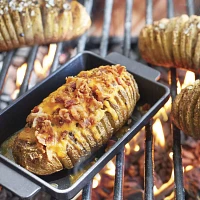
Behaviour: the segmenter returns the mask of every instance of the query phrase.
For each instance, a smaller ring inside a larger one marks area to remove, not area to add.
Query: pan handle
[[[109,54],[107,54],[109,55],[105,58],[116,64],[120,64],[126,66],[128,70],[133,72],[133,73],[146,78],[154,81],[159,79],[160,77],[160,72],[147,66],[143,64],[130,59],[118,53],[114,52]]]
[[[0,157],[0,185],[1,185],[9,190],[21,198],[25,199],[29,198],[38,192],[42,188],[27,178],[26,179],[25,173],[23,176],[18,170],[18,169],[16,170],[12,164],[13,163],[8,163],[4,161],[5,160]]]

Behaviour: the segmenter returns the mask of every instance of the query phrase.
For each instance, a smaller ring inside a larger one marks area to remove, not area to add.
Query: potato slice
[[[167,26],[162,36],[162,39],[164,47],[165,55],[167,55],[168,60],[168,64],[169,66],[173,66],[175,65],[173,53],[172,46],[172,41],[173,41],[172,39],[173,31],[175,27],[177,19],[178,18],[171,18],[168,22],[168,24],[166,21],[167,25]]]
[[[188,133],[189,133],[193,136],[195,136],[195,133],[194,126],[198,124],[196,121],[195,116],[195,107],[197,103],[198,99],[200,95],[200,80],[197,80],[194,85],[192,93],[192,94],[187,98],[191,100],[190,101],[187,106],[186,104],[185,111],[186,109],[186,125]]]
[[[180,47],[182,41],[181,40],[181,34],[184,28],[186,22],[188,21],[189,17],[186,15],[182,15],[181,17],[177,18],[176,24],[172,35],[172,49],[175,65],[177,67],[183,68],[182,67],[184,66],[182,62],[182,58],[183,59],[181,56]]]

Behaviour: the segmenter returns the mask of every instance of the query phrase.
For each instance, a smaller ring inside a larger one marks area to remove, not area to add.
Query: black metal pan
[[[0,154],[0,185],[2,185],[22,198],[29,198],[31,197],[41,190],[44,190],[54,197],[60,199],[69,199],[76,195],[88,182],[88,181],[104,167],[109,160],[113,158],[126,143],[146,124],[164,104],[167,100],[169,96],[169,89],[165,86],[155,81],[159,76],[159,72],[144,65],[129,59],[117,53],[110,54],[106,59],[104,59],[90,52],[83,52],[72,59],[38,85],[19,98],[8,107],[0,113],[0,144],[1,144],[16,132],[24,127],[27,115],[28,115],[33,107],[38,104],[53,91],[65,83],[65,77],[78,74],[80,71],[94,68],[103,65],[117,64],[117,63],[125,65],[129,71],[133,74],[139,87],[141,98],[137,105],[135,110],[132,115],[133,123],[130,128],[106,153],[103,147],[85,162],[81,163],[81,166],[76,167],[72,170],[64,170],[48,176],[38,176],[33,174]],[[72,185],[70,182],[70,174],[76,174],[80,168],[88,165],[90,166]],[[140,113],[137,107],[146,103],[152,106],[145,114]],[[58,188],[53,187],[51,183],[57,184]],[[92,162],[95,156],[96,161]]]

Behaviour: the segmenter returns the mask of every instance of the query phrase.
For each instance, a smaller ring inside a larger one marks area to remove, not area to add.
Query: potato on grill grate
[[[182,16],[169,19],[164,18],[159,21],[155,21],[152,25],[146,25],[141,31],[139,38],[139,48],[143,59],[150,63],[154,65],[168,67],[174,67],[188,69],[192,71],[200,72],[200,17],[193,15],[189,17],[186,15],[182,15]]]
[[[16,0],[6,1],[5,0],[0,2],[0,8],[1,6],[0,15],[0,51],[5,51],[24,46],[29,45],[41,44],[45,44],[69,40],[77,37],[81,35],[90,27],[91,23],[90,18],[85,9],[81,4],[76,1],[68,2],[65,0],[44,0],[46,1],[38,0]]]
[[[172,111],[171,116],[174,123],[174,124],[186,134],[195,138],[200,139],[200,120],[199,122],[200,116],[200,80],[198,80],[192,85],[190,85],[183,89],[182,90],[176,97],[172,105]]]
[[[23,131],[19,133],[14,143],[13,150],[13,155],[16,162],[32,172],[42,175],[46,174],[50,174],[65,168],[71,168],[85,157],[93,152],[107,142],[114,132],[123,126],[130,116],[139,98],[139,94],[137,85],[132,75],[126,71],[124,66],[117,65],[115,66],[103,66],[87,71],[82,71],[75,77],[68,77],[65,84],[52,93],[39,105],[35,107],[27,117],[27,124]]]

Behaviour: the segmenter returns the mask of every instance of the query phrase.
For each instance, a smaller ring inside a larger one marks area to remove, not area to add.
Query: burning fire
[[[181,88],[183,89],[184,88],[189,85],[194,83],[195,79],[195,75],[194,72],[188,71],[187,71],[185,76],[184,83],[183,83]]]
[[[153,127],[153,132],[155,139],[155,144],[160,146],[163,147],[165,146],[165,139],[163,129],[161,122],[159,118],[158,117],[154,123],[152,129]]]
[[[107,174],[111,176],[115,176],[115,167],[116,169],[115,165],[112,160],[108,162],[106,166],[107,167],[107,171],[106,169],[105,174]]]
[[[42,63],[38,60],[35,60],[34,65],[34,71],[37,76],[38,80],[41,79],[45,78],[48,74],[50,68],[53,62],[55,54],[57,47],[57,45],[55,44],[50,44],[48,54],[44,56]],[[23,65],[19,67],[17,71],[16,84],[16,88],[12,95],[11,96],[12,99],[16,99],[18,95],[19,91],[19,89],[23,81],[26,71],[27,67],[27,63],[24,63]],[[36,83],[35,81],[34,86]]]
[[[101,177],[99,173],[98,173],[94,176],[93,181],[92,188],[96,188],[99,184],[101,180]]]

